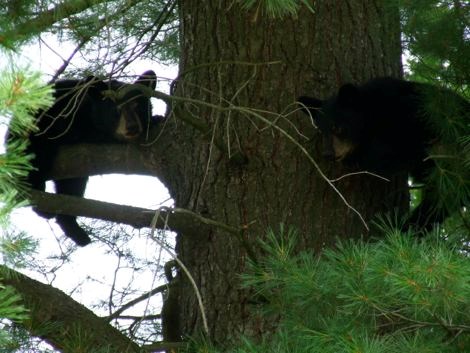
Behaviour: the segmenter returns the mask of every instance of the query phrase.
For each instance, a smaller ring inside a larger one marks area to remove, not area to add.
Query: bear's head
[[[310,116],[322,135],[323,141],[323,156],[338,161],[346,161],[353,155],[361,141],[364,132],[365,124],[365,114],[361,100],[361,94],[358,88],[351,84],[346,84],[340,88],[338,94],[333,96],[326,100],[322,100],[306,96],[299,97],[298,101],[301,105],[302,111]]]
[[[112,138],[119,141],[128,142],[139,138],[150,124],[152,117],[152,108],[150,100],[151,91],[155,90],[156,84],[156,74],[150,70],[140,76],[133,84],[129,84],[114,80],[108,81],[97,80],[93,77],[86,80],[93,80],[88,91],[88,95],[96,102],[93,104],[94,110],[91,115],[94,119],[93,124],[96,128],[105,133],[112,134]]]

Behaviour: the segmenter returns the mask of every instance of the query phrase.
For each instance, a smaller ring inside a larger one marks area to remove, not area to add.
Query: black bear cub
[[[138,139],[148,128],[152,122],[152,112],[150,98],[138,87],[142,85],[154,90],[156,86],[156,74],[150,70],[140,76],[133,85],[128,84],[115,80],[102,80],[92,76],[82,80],[64,80],[58,81],[53,85],[55,102],[48,110],[37,112],[36,117],[37,131],[26,133],[27,136],[15,136],[9,133],[6,140],[22,138],[27,138],[29,142],[27,153],[33,154],[32,165],[35,169],[29,173],[28,180],[32,188],[44,191],[46,179],[53,166],[55,158],[61,146],[85,143],[99,143],[130,142]],[[83,246],[90,242],[89,235],[77,224],[75,216],[63,215],[52,215],[36,212],[42,216],[47,218],[55,216],[57,222],[66,235],[72,239],[76,244]],[[88,179],[87,176],[53,181],[57,193],[83,197]]]
[[[392,78],[375,78],[362,85],[345,84],[339,89],[338,93],[325,100],[304,96],[298,98],[303,111],[311,116],[321,133],[324,141],[324,154],[359,170],[367,171],[387,176],[400,172],[408,172],[414,183],[424,184],[422,200],[408,220],[407,225],[426,230],[431,229],[434,223],[442,222],[447,216],[470,203],[470,156],[464,152],[462,137],[470,134],[470,102],[449,90],[427,84],[411,82]]]

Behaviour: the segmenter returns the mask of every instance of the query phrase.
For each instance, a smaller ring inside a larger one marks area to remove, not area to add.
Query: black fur
[[[360,86],[348,84],[342,86],[336,94],[325,100],[304,96],[298,98],[304,112],[311,115],[321,132],[326,143],[324,154],[355,168],[389,176],[399,172],[408,172],[415,183],[424,183],[423,200],[408,220],[408,224],[423,228],[429,229],[433,223],[440,222],[462,204],[444,205],[442,201],[452,199],[450,195],[441,195],[442,191],[436,185],[440,183],[432,180],[431,175],[437,170],[439,161],[429,158],[435,148],[445,149],[455,162],[446,167],[460,168],[465,156],[459,155],[458,138],[470,134],[470,103],[453,92],[432,85],[412,82],[391,78],[376,78]],[[470,189],[467,170],[466,190]],[[470,198],[469,191],[462,199]]]
[[[149,125],[152,119],[150,98],[144,95],[141,89],[116,80],[103,81],[93,76],[82,80],[60,80],[53,85],[55,102],[50,109],[36,113],[36,123],[38,130],[28,135],[29,143],[27,153],[34,154],[31,165],[36,169],[29,173],[28,180],[32,188],[44,191],[47,176],[52,168],[56,156],[61,146],[83,143],[98,143],[131,142],[137,140]],[[79,245],[83,246],[91,242],[88,234],[77,224],[75,216],[63,215],[52,215],[36,212],[44,217],[56,217],[57,222],[67,236],[73,240]],[[88,177],[54,180],[57,193],[83,197],[88,179]],[[146,71],[134,84],[144,85],[154,90],[156,85],[156,74],[152,71]],[[11,141],[22,137],[7,133],[7,140]]]

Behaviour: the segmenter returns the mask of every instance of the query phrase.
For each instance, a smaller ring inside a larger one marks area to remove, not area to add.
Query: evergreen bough
[[[295,256],[295,231],[281,229],[280,237],[271,231],[263,245],[266,255],[258,262],[252,264],[250,274],[244,275],[245,285],[256,290],[256,297],[268,304],[260,304],[264,314],[280,322],[274,334],[266,335],[260,344],[245,339],[240,347],[234,348],[232,352],[307,352],[336,353],[340,352],[365,353],[470,352],[470,262],[467,253],[445,241],[431,236],[422,241],[389,227],[386,231],[386,238],[373,243],[355,242],[340,242],[336,249],[327,249],[318,257],[306,251]]]

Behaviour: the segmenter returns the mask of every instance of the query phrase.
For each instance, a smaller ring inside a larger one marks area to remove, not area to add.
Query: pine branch
[[[48,30],[52,25],[62,20],[71,16],[82,12],[98,4],[106,2],[106,0],[69,0],[68,2],[63,2],[48,10],[39,13],[36,17],[27,19],[10,30],[0,34],[0,43],[7,41],[12,42],[24,40],[28,38],[32,35],[41,33]],[[128,0],[129,7],[137,4],[141,0]]]
[[[0,272],[2,276],[0,283],[14,287],[24,300],[24,304],[30,311],[30,318],[22,323],[28,331],[46,341],[54,347],[64,353],[75,352],[79,343],[83,352],[94,352],[103,351],[129,353],[140,352],[139,347],[128,338],[101,318],[97,316],[91,311],[58,289],[32,279],[0,264]]]

